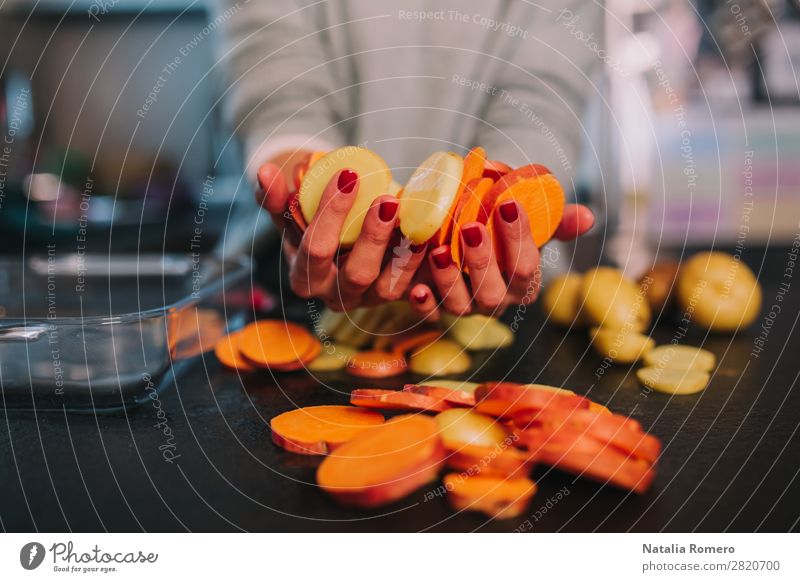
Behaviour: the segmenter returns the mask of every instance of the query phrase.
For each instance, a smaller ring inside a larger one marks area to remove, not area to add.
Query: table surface
[[[589,349],[585,332],[546,327],[537,307],[528,308],[513,347],[493,357],[479,357],[474,379],[548,383],[567,386],[638,420],[664,443],[654,487],[641,497],[542,467],[533,473],[540,487],[527,512],[518,518],[498,522],[474,513],[454,513],[443,498],[430,494],[438,484],[424,487],[396,504],[370,512],[339,507],[313,485],[318,458],[290,454],[272,445],[268,425],[270,417],[299,405],[346,403],[349,390],[368,384],[337,374],[313,378],[303,373],[271,377],[267,372],[240,378],[222,368],[212,354],[198,360],[161,395],[161,400],[127,412],[104,416],[0,411],[0,527],[8,531],[497,531],[780,531],[797,530],[800,517],[800,441],[797,437],[800,415],[797,318],[800,311],[800,291],[790,287],[770,328],[764,350],[757,359],[749,355],[764,319],[737,337],[690,332],[682,343],[706,346],[720,361],[707,390],[694,396],[674,397],[641,391],[631,367],[602,368],[602,359]],[[764,316],[775,302],[786,264],[785,252],[772,251],[756,259],[764,266]],[[669,342],[676,329],[675,322],[661,321],[653,331],[657,342]],[[381,385],[395,388],[415,379],[407,376]],[[166,412],[165,423],[159,424],[157,405]],[[172,462],[165,461],[165,450],[176,455]]]

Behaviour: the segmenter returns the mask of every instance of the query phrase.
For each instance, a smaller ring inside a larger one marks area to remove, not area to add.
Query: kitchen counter
[[[272,445],[268,425],[271,416],[297,406],[346,402],[351,388],[369,386],[400,387],[410,376],[373,384],[337,374],[321,377],[325,385],[302,373],[272,377],[267,372],[240,377],[222,368],[211,353],[198,360],[158,400],[128,412],[102,416],[0,411],[3,427],[0,431],[0,526],[7,531],[230,531],[559,531],[797,531],[800,517],[800,439],[799,340],[800,283],[794,283],[783,301],[758,358],[750,356],[764,317],[750,330],[735,337],[692,331],[682,343],[707,347],[720,361],[708,389],[698,395],[675,397],[641,391],[631,367],[602,368],[602,360],[589,348],[586,334],[544,326],[538,308],[529,308],[513,347],[492,358],[480,357],[476,380],[502,379],[565,385],[621,413],[630,414],[664,442],[654,487],[641,497],[542,467],[534,472],[540,488],[523,517],[493,522],[476,513],[453,513],[431,484],[393,505],[372,512],[340,508],[312,484],[318,458],[290,454]],[[774,302],[786,263],[786,252],[776,249],[747,259],[757,269],[763,258],[764,316]],[[668,342],[675,332],[675,323],[662,322],[653,331],[657,342]]]

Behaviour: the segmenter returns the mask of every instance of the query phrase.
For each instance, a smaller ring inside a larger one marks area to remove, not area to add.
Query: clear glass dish
[[[159,393],[191,358],[209,350],[227,330],[241,327],[248,312],[251,264],[246,259],[221,261],[211,257],[172,255],[145,256],[57,255],[53,253],[24,260],[0,259],[0,405],[5,408],[93,412],[111,411],[134,406]]]

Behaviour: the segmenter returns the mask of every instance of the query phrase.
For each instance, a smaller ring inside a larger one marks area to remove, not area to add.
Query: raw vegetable
[[[444,401],[426,395],[392,390],[374,389],[356,389],[351,392],[350,401],[352,405],[368,408],[387,410],[394,410],[440,412],[448,409],[452,406]]]
[[[276,416],[270,422],[273,443],[291,452],[309,455],[325,455],[353,438],[367,428],[379,425],[384,422],[384,417],[377,412],[349,406],[323,405],[296,409]]]
[[[301,368],[317,357],[321,350],[321,344],[310,332],[303,327],[296,324],[280,320],[262,320],[245,326],[238,337],[238,345],[241,354],[251,362],[259,366],[275,369],[279,371],[288,371]]]
[[[598,354],[616,363],[632,363],[647,355],[655,347],[655,341],[651,338],[630,329],[618,328],[593,328],[589,331],[593,347]]]
[[[645,365],[654,367],[667,368],[671,368],[681,370],[696,370],[706,372],[712,371],[716,364],[716,358],[714,354],[709,351],[691,346],[669,344],[657,347],[644,356]]]
[[[495,477],[477,476],[466,476],[459,474],[449,474],[444,477],[444,483],[451,506],[458,511],[465,510],[481,512],[492,518],[507,519],[519,516],[527,509],[530,500],[537,490],[536,484],[531,480],[527,478],[508,479]]]
[[[668,394],[679,395],[687,395],[696,393],[706,388],[710,378],[708,373],[700,370],[654,367],[645,367],[637,370],[637,378],[644,387]]]
[[[441,376],[466,372],[471,364],[470,358],[461,346],[451,340],[441,339],[415,350],[409,361],[409,369],[414,373],[427,376]]]
[[[215,346],[215,354],[217,358],[223,365],[241,372],[250,372],[256,369],[253,365],[240,355],[238,344],[241,335],[241,331],[236,331],[225,336],[218,341]]]
[[[443,318],[444,323],[448,328],[448,335],[467,350],[477,350],[498,349],[509,346],[513,341],[513,334],[509,327],[495,318],[479,314],[457,317],[448,315]]]
[[[383,378],[396,376],[405,372],[407,367],[406,361],[400,354],[374,350],[358,352],[348,360],[346,369],[348,373],[354,376],[365,378]]]
[[[498,446],[490,447],[475,445],[463,445],[448,452],[446,461],[448,468],[471,475],[477,475],[508,478],[527,477],[532,469],[531,457],[512,446]]]
[[[448,448],[456,449],[464,445],[475,445],[491,447],[497,445],[508,444],[509,432],[492,418],[469,409],[456,408],[439,413],[435,418],[440,428],[442,440]]]

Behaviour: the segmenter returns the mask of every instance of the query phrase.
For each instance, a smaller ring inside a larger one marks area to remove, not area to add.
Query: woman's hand
[[[345,219],[355,200],[359,185],[358,175],[350,170],[343,170],[331,179],[321,197],[319,210],[301,237],[291,222],[288,207],[290,194],[286,178],[276,164],[266,164],[259,169],[258,178],[261,189],[256,194],[257,200],[269,213],[283,235],[283,248],[290,265],[290,287],[301,298],[318,297],[334,310],[350,309],[366,304],[373,304],[405,298],[414,275],[424,258],[425,245],[394,248],[391,260],[383,267],[384,258],[395,228],[399,203],[394,197],[387,195],[378,197],[370,206],[360,234],[353,247],[345,254],[339,254],[339,240]]]
[[[465,224],[461,230],[461,246],[470,280],[464,277],[460,267],[454,264],[449,245],[444,245],[433,249],[428,256],[432,285],[418,283],[411,289],[409,300],[413,310],[432,320],[438,319],[441,309],[456,315],[462,315],[477,312],[499,317],[509,305],[533,302],[536,298],[540,288],[540,256],[531,234],[527,215],[514,200],[502,204],[494,214],[494,230],[501,244],[501,249],[495,249],[485,226],[477,222]],[[594,215],[583,205],[567,205],[554,238],[561,240],[572,240],[588,231],[594,223]],[[436,289],[441,301],[437,300],[432,288]]]

